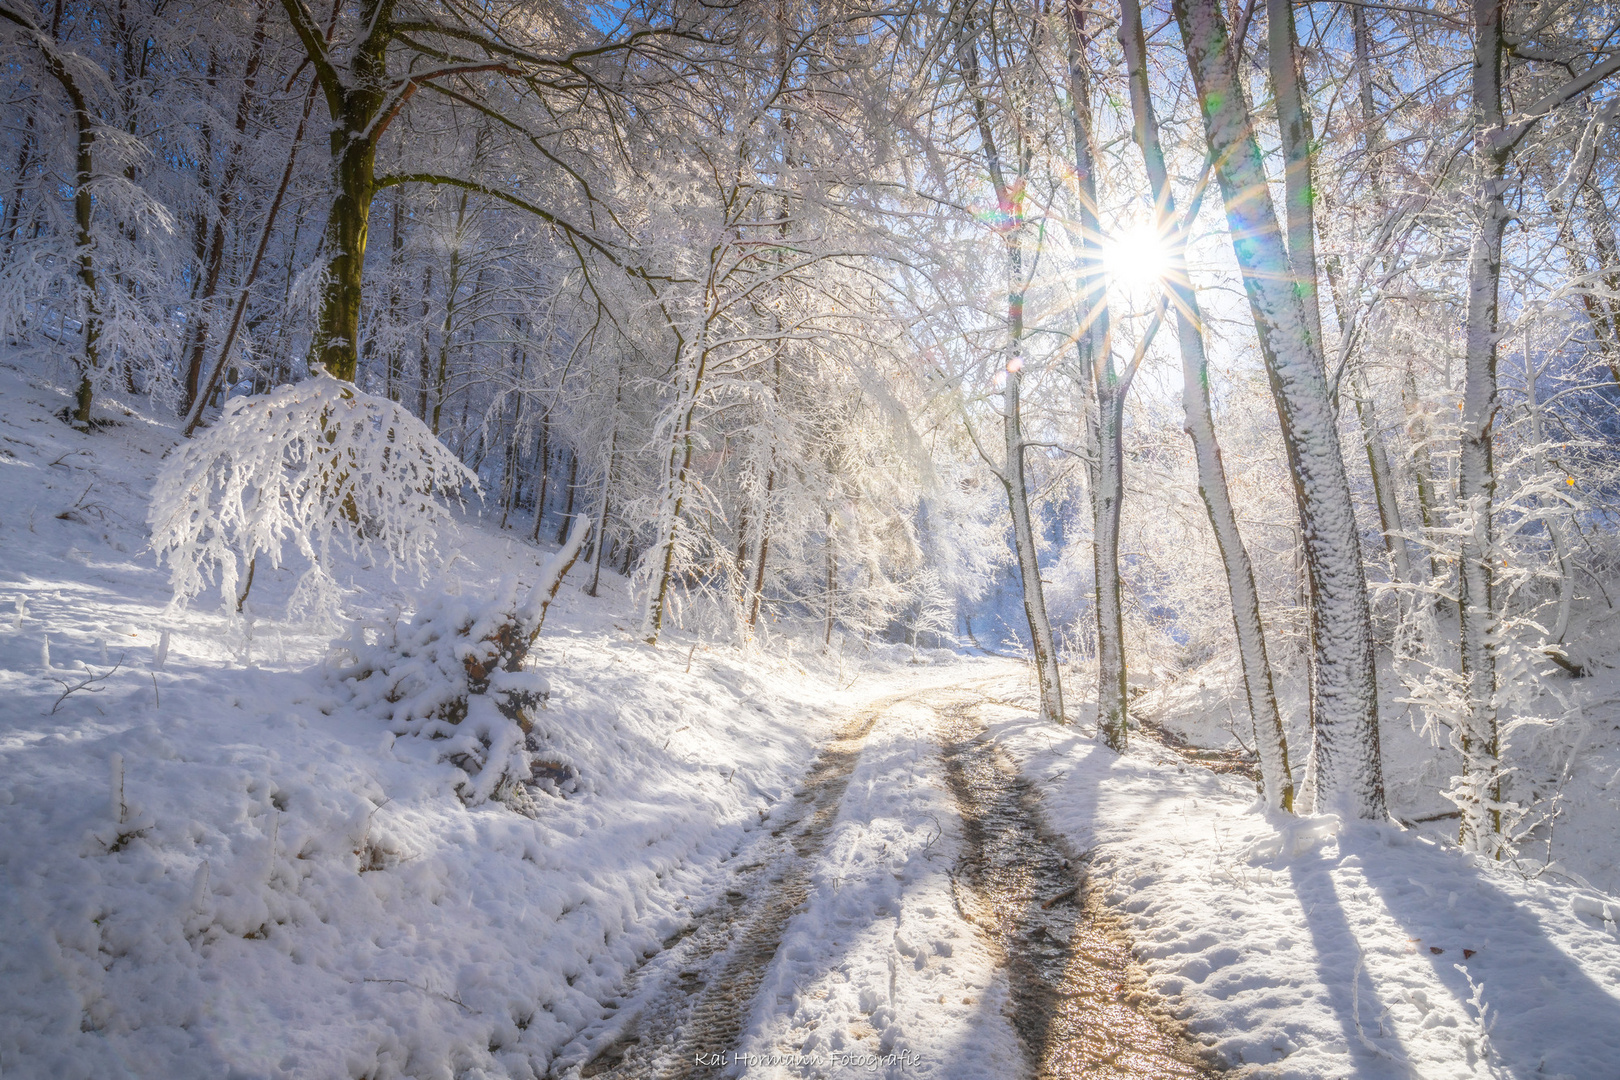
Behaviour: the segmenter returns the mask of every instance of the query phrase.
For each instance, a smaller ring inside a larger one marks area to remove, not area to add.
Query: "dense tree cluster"
[[[592,521],[588,562],[633,576],[648,641],[675,622],[748,642],[786,630],[834,647],[845,638],[953,633],[1015,639],[1029,653],[1044,717],[1093,716],[1111,746],[1126,744],[1134,671],[1182,671],[1229,650],[1240,668],[1268,797],[1278,807],[1383,816],[1380,726],[1408,707],[1447,752],[1466,844],[1498,854],[1536,817],[1530,797],[1504,780],[1504,738],[1547,722],[1546,680],[1583,674],[1575,627],[1611,601],[1620,437],[1620,259],[1616,245],[1620,8],[1588,3],[1223,0],[903,3],[645,0],[0,0],[6,105],[0,156],[0,333],[78,388],[70,423],[91,427],[98,399],[143,395],[216,442],[254,412],[224,403],[315,377],[339,379],[438,438],[478,479],[503,528],[561,543],[574,517]],[[1307,684],[1308,748],[1286,746],[1284,681]],[[1011,626],[982,616],[1005,593],[1022,605]]]

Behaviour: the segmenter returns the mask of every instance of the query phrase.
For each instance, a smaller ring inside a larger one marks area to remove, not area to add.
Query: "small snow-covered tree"
[[[154,549],[169,565],[176,602],[184,603],[217,581],[225,605],[239,604],[238,583],[261,554],[277,562],[289,540],[310,565],[294,593],[291,608],[329,614],[336,596],[333,563],[334,546],[381,559],[391,568],[426,574],[442,531],[452,527],[447,503],[477,478],[415,417],[397,403],[358,391],[353,385],[323,374],[269,394],[232,399],[217,424],[177,449],[158,476],[149,513]]]

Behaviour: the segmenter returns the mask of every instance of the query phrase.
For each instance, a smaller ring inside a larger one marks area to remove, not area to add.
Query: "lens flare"
[[[1104,243],[1103,264],[1110,278],[1115,282],[1128,288],[1144,287],[1156,283],[1168,273],[1169,257],[1163,240],[1151,224],[1142,222],[1131,225],[1107,238]]]

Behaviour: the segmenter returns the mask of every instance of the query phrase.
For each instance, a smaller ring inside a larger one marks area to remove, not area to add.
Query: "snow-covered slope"
[[[259,572],[244,620],[206,610],[168,611],[168,582],[146,546],[145,501],[157,463],[176,438],[169,423],[132,413],[93,435],[78,435],[53,416],[67,401],[60,389],[0,367],[0,975],[0,1068],[6,1078],[524,1076],[543,1074],[555,1049],[609,1009],[621,978],[711,900],[723,865],[799,779],[832,712],[880,689],[871,675],[847,691],[788,662],[708,649],[677,637],[654,651],[613,626],[627,602],[617,577],[593,600],[567,582],[536,648],[553,693],[536,726],[548,757],[579,772],[578,791],[546,798],[536,821],[493,802],[466,809],[453,791],[458,774],[425,740],[393,737],[381,721],[342,707],[344,696],[319,666],[331,634],[278,622],[293,573]],[[447,552],[440,585],[473,593],[509,572],[530,579],[546,553],[470,520]],[[417,584],[353,566],[350,597],[360,615],[410,610]]]

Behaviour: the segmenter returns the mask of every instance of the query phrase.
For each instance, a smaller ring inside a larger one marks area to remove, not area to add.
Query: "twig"
[[[1059,903],[1075,897],[1078,890],[1078,886],[1074,886],[1056,895],[1041,903],[1041,910],[1049,910]]]
[[[64,687],[64,691],[53,705],[50,714],[55,715],[60,706],[71,694],[83,690],[93,693],[101,692],[106,687],[91,685],[105,680],[117,672],[122,665],[123,655],[121,654],[119,660],[107,671],[99,675],[92,675],[75,684],[69,680],[53,677],[51,679]]]
[[[399,984],[407,986],[429,995],[438,997],[455,1004],[469,1013],[473,1011],[456,996],[435,991],[403,979],[363,977],[361,982],[368,983]]]

